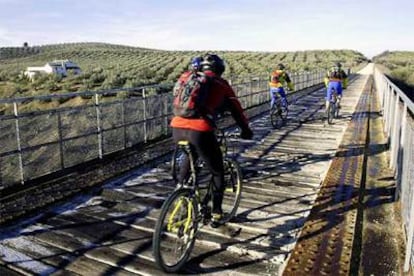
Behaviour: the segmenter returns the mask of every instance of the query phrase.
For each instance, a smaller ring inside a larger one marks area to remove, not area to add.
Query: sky
[[[28,41],[29,46],[73,42],[101,42],[167,50],[233,50],[270,52],[336,49],[349,49],[358,51],[370,58],[386,50],[392,51],[399,50],[414,51],[414,0],[214,0],[44,0],[0,0],[0,47],[21,46]]]

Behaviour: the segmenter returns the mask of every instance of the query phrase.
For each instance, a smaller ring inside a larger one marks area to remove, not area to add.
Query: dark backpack
[[[193,72],[188,75],[186,79],[177,81],[174,87],[173,94],[174,97],[173,102],[173,113],[175,116],[179,116],[187,118],[199,118],[205,115],[207,115],[205,111],[205,104],[211,84],[212,78],[207,76],[200,72]]]
[[[335,68],[336,69],[332,69],[330,72],[329,77],[332,78],[338,79],[342,79],[342,75],[340,71],[339,70]]]

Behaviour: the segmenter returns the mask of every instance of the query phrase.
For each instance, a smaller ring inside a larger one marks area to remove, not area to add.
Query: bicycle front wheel
[[[183,188],[173,192],[164,203],[161,209],[161,213],[155,227],[155,231],[153,237],[153,252],[156,264],[166,272],[177,272],[184,266],[191,253],[195,241],[198,224],[197,222],[198,210],[197,203],[193,195],[193,190]]]
[[[242,193],[242,177],[240,168],[237,162],[230,159],[224,160],[225,172],[225,187],[223,201],[223,210],[224,216],[223,220],[226,222],[231,220],[236,214],[241,199]]]
[[[288,107],[286,106],[282,106],[281,109],[282,113],[281,111],[281,116],[283,121],[286,121],[288,116]]]
[[[329,104],[327,112],[327,116],[328,124],[332,124],[333,122],[333,120],[335,116],[335,106],[332,102],[330,103]]]
[[[339,118],[339,112],[340,108],[339,107],[339,102],[336,102],[335,105],[335,118]]]

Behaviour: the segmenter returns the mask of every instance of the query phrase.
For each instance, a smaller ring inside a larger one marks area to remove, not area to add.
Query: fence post
[[[24,173],[23,162],[21,144],[20,133],[19,122],[19,118],[17,102],[13,102],[14,111],[15,123],[17,146],[19,163],[20,175],[21,180],[21,184],[24,184]]]
[[[59,143],[60,157],[61,169],[64,169],[64,155],[63,140],[62,127],[61,116],[61,112],[59,111],[57,111],[58,125],[58,135]]]
[[[143,104],[144,112],[143,116],[144,118],[144,143],[147,143],[148,138],[147,131],[147,114],[146,91],[144,87],[142,90]]]
[[[394,111],[391,134],[391,145],[390,162],[391,168],[393,168],[396,172],[397,166],[397,157],[400,146],[400,141],[401,137],[399,136],[400,132],[401,114],[399,107],[399,97],[396,93],[395,97],[394,110]]]
[[[169,128],[168,119],[168,106],[171,105],[170,101],[170,97],[168,96],[166,97],[164,97],[164,102],[163,100],[164,105],[163,112],[162,111],[162,116],[164,116],[164,122],[165,126],[164,135],[168,135]]]
[[[389,106],[390,90],[389,92],[390,87],[388,83],[386,82],[384,86],[384,103],[383,101],[384,113],[383,117],[384,123],[384,130],[386,133],[387,137],[387,139],[389,134],[387,130],[388,128],[388,120]]]
[[[385,76],[382,76],[381,79],[381,86],[382,98],[381,100],[383,115],[385,114],[384,110],[385,110],[384,106],[385,108],[387,93],[387,84],[385,78]]]
[[[404,272],[408,272],[410,267],[413,241],[414,227],[414,200],[411,200],[411,205],[410,205],[408,229],[407,238],[407,243],[405,255],[404,268]]]
[[[312,86],[313,86],[319,83],[318,76],[318,72],[312,72]]]
[[[99,96],[96,92],[95,94],[95,103],[96,115],[97,123],[98,141],[98,149],[99,159],[102,159],[103,154],[102,143],[102,138],[101,119],[101,113],[99,103]]]
[[[125,98],[122,99],[121,108],[121,117],[123,129],[124,138],[124,142],[123,149],[126,149],[127,145],[127,130],[125,116]],[[126,95],[126,99],[128,96],[129,95]],[[129,93],[129,91],[125,92],[128,93]]]
[[[396,95],[395,97],[394,91],[391,85],[389,85],[389,96],[388,100],[387,105],[389,105],[389,108],[387,116],[387,122],[388,120],[387,128],[388,138],[391,139],[392,122],[393,120],[394,113],[394,109],[395,105],[393,105],[393,103],[395,100]]]
[[[253,105],[253,101],[254,97],[253,92],[253,79],[254,78],[250,77],[250,103],[248,104]]]
[[[406,155],[409,154],[409,147],[410,139],[407,139],[409,133],[407,125],[408,110],[407,103],[404,102],[402,117],[401,121],[402,121],[401,129],[400,148],[401,150],[398,156],[399,169],[397,170],[397,174],[396,187],[394,197],[396,201],[399,200],[401,193],[406,182],[405,177],[408,173],[409,168],[408,163],[410,162],[405,162],[405,160],[409,160]],[[407,182],[410,180],[407,177]],[[409,184],[407,183],[407,188]]]

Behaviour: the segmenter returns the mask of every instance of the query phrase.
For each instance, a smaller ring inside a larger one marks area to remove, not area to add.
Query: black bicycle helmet
[[[285,68],[285,66],[281,63],[280,62],[277,66],[277,69],[280,70],[284,70]]]
[[[343,65],[339,62],[338,62],[334,65],[338,68],[341,68],[342,66]]]
[[[220,76],[222,75],[222,74],[225,70],[225,66],[224,62],[218,55],[214,54],[207,54],[203,57],[203,61],[201,63],[201,71],[211,70],[212,71],[216,74]]]

